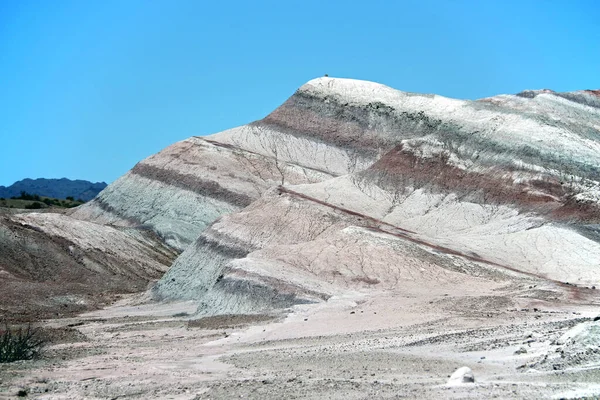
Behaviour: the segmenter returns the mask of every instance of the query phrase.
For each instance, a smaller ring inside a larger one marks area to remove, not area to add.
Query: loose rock
[[[450,377],[448,381],[448,385],[458,385],[468,383],[474,383],[475,381],[474,375],[472,371],[469,367],[464,366],[456,370]]]

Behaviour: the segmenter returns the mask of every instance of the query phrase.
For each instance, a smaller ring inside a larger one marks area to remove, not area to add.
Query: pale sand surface
[[[521,297],[519,286],[504,286],[449,294],[439,290],[415,289],[406,293],[386,292],[335,297],[324,303],[296,306],[273,318],[229,316],[196,320],[194,302],[137,305],[141,297],[130,297],[111,307],[74,318],[46,321],[45,327],[76,329],[80,334],[79,339],[49,346],[43,359],[0,366],[0,397],[9,398],[25,388],[31,398],[50,399],[148,399],[311,398],[352,399],[375,398],[563,398],[600,395],[600,357],[577,358],[574,353],[561,357],[575,362],[555,369],[539,361],[548,353],[551,357],[565,345],[556,343],[569,329],[593,323],[599,309],[590,298],[557,302]],[[473,369],[476,383],[451,387],[446,385],[447,378],[461,365]],[[549,285],[535,289],[560,295],[566,289]],[[515,354],[522,347],[528,352]]]

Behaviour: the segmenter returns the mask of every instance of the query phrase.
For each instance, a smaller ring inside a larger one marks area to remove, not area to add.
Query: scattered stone
[[[456,370],[450,377],[448,381],[448,385],[459,385],[467,383],[474,383],[475,381],[474,375],[472,371],[469,367],[464,366]]]
[[[516,351],[515,352],[514,354],[516,355],[525,354],[527,353],[527,349],[524,347],[522,347]]]

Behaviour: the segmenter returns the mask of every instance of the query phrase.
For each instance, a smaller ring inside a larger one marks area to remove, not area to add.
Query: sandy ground
[[[364,296],[331,299],[325,303],[297,306],[279,315],[227,316],[196,319],[194,302],[134,305],[140,299],[128,298],[109,308],[73,318],[45,321],[43,329],[63,333],[46,348],[43,359],[0,365],[0,398],[12,398],[24,390],[29,398],[50,399],[219,399],[240,398],[263,399],[299,398],[318,399],[413,398],[567,398],[600,396],[600,356],[592,351],[591,356],[569,353],[559,338],[574,327],[591,324],[600,311],[593,296],[588,295],[582,300],[561,301],[527,297],[534,293],[543,294],[548,298],[561,297],[565,289],[550,285],[527,290],[513,285],[480,295],[428,292],[405,294],[386,292]],[[447,387],[448,377],[460,366],[470,366],[475,376],[475,383]]]

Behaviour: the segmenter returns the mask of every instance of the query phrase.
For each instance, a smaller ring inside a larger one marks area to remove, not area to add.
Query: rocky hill
[[[73,342],[50,347],[55,355],[36,364],[15,363],[0,380],[0,391],[19,393],[23,388],[61,398],[150,398],[174,396],[204,398],[448,398],[578,398],[598,396],[600,276],[600,93],[596,90],[564,93],[542,90],[469,101],[401,92],[376,83],[327,77],[311,80],[264,119],[207,137],[190,137],[140,162],[91,201],[73,209],[38,212],[0,208],[0,319],[11,321],[71,316],[44,322],[44,326],[78,335]],[[136,293],[111,306],[85,315],[79,313],[115,302],[124,293]]]
[[[66,178],[58,179],[44,179],[46,178],[31,179],[27,178],[16,182],[8,187],[0,186],[0,197],[5,198],[18,197],[22,192],[60,199],[64,199],[71,197],[85,201],[91,200],[108,185],[104,182],[98,182],[94,183],[83,180],[71,180]]]
[[[461,285],[472,279],[495,279],[514,275],[589,286],[599,282],[600,162],[600,105],[597,91],[558,93],[550,91],[531,91],[473,101],[401,92],[376,83],[321,77],[304,85],[286,102],[262,120],[207,137],[193,137],[173,145],[141,162],[89,203],[75,210],[72,217],[124,227],[144,226],[152,230],[169,245],[183,252],[152,291],[156,299],[198,299],[201,313],[251,312],[305,302],[316,302],[351,291],[396,290],[411,285]]]
[[[80,270],[92,275],[113,274],[116,283],[105,290],[123,290],[122,276],[137,277],[136,290],[161,275],[179,253],[168,272],[151,289],[154,300],[196,300],[203,314],[262,312],[295,304],[319,302],[351,293],[408,290],[429,287],[458,292],[471,285],[496,285],[498,281],[541,279],[550,284],[590,287],[600,283],[600,99],[595,91],[566,92],[531,91],[471,101],[402,92],[371,82],[321,77],[305,84],[286,102],[262,120],[206,137],[191,137],[145,159],[87,203],[62,215],[9,213],[3,217],[0,250],[7,261],[1,265],[7,287],[17,278],[30,282],[64,281],[61,269],[51,266],[60,263],[70,271]],[[43,279],[36,275],[43,266],[48,273]],[[33,242],[39,257],[29,254]]]

